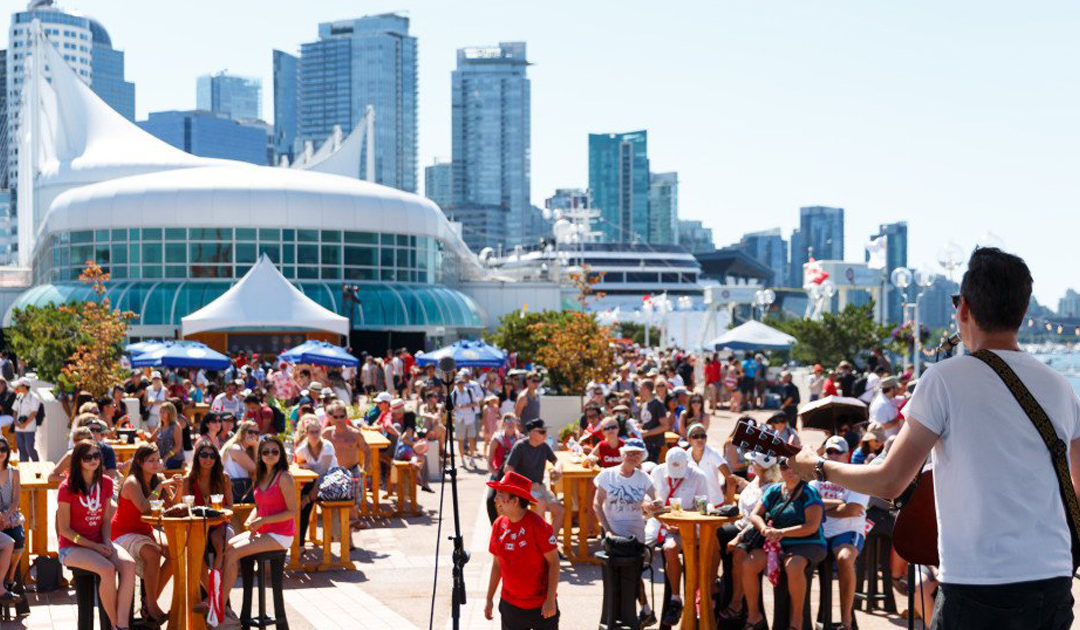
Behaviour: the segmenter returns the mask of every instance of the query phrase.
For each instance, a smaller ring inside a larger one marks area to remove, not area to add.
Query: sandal
[[[768,626],[767,622],[764,617],[758,622],[753,624],[748,622],[745,624],[743,630],[768,630]]]
[[[738,619],[745,617],[747,613],[745,608],[736,609],[730,605],[719,613],[719,619],[723,621],[728,621]]]

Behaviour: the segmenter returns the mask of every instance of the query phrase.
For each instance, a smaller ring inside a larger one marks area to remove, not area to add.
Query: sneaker
[[[677,626],[680,622],[683,609],[683,602],[680,600],[672,600],[667,607],[663,615],[663,624],[670,626]]]
[[[654,611],[650,610],[647,613],[642,611],[639,615],[639,625],[642,629],[653,625],[657,623],[657,619],[655,615]]]

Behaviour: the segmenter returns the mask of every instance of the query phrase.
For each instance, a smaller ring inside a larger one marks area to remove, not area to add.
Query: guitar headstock
[[[733,444],[745,451],[754,451],[769,456],[778,457],[792,457],[798,453],[800,449],[794,445],[786,443],[774,432],[751,421],[741,420],[737,423],[733,438]]]

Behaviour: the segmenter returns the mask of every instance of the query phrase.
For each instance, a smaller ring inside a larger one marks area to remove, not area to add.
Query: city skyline
[[[796,225],[799,206],[827,205],[847,208],[846,254],[857,261],[867,236],[880,224],[907,220],[911,232],[910,264],[935,267],[936,251],[952,238],[967,250],[988,231],[1001,235],[1004,247],[1025,257],[1033,268],[1039,302],[1053,305],[1075,281],[1056,258],[1071,245],[1078,189],[1067,159],[1080,134],[1074,113],[1078,89],[1060,81],[1060,61],[1078,51],[1068,26],[1080,17],[1079,8],[1060,1],[1036,14],[1000,3],[977,6],[968,1],[944,7],[922,2],[899,7],[840,2],[820,11],[786,1],[772,8],[692,3],[665,15],[651,41],[678,45],[643,47],[620,35],[654,15],[653,5],[600,3],[507,8],[485,4],[410,3],[411,34],[418,38],[420,111],[418,166],[450,153],[449,84],[455,49],[476,42],[521,40],[529,43],[533,89],[533,204],[559,189],[587,185],[586,135],[617,128],[650,130],[650,159],[680,173],[680,216],[713,227],[718,245],[733,242],[743,233],[780,225],[787,234]],[[66,3],[104,23],[127,58],[126,80],[138,84],[137,119],[152,111],[191,108],[194,100],[190,86],[196,77],[221,66],[271,85],[272,48],[295,53],[319,23],[403,8],[379,1],[360,10],[342,1],[308,7],[282,2],[239,2],[218,7],[222,18],[209,23],[196,12],[170,14],[171,29],[147,29],[144,25],[162,17],[161,6],[100,0],[88,6]],[[197,31],[206,42],[231,42],[227,50],[213,45],[193,47],[187,35]],[[647,76],[650,88],[629,93],[615,87]],[[272,117],[271,90],[263,90],[264,118]],[[253,22],[259,27],[237,32],[232,25]]]

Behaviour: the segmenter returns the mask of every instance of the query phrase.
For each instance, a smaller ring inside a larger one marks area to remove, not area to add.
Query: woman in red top
[[[74,446],[71,460],[72,470],[67,479],[59,486],[56,524],[59,543],[59,559],[65,566],[93,572],[99,576],[99,599],[115,630],[127,630],[132,602],[135,572],[135,563],[126,551],[111,541],[111,531],[113,484],[109,477],[102,474],[102,455],[98,444],[84,439]]]
[[[237,578],[239,562],[244,557],[271,551],[288,550],[294,537],[298,510],[295,482],[289,472],[284,447],[275,435],[263,435],[258,446],[258,460],[254,485],[254,496],[256,508],[250,515],[246,523],[247,531],[230,539],[226,548],[223,578],[223,601],[228,601],[230,592]],[[240,621],[230,609],[226,609],[225,625],[236,626]]]
[[[604,438],[589,456],[602,468],[617,466],[622,462],[622,456],[619,450],[625,442],[618,436],[619,422],[613,417],[609,417],[600,422],[600,428]]]
[[[171,560],[159,543],[155,542],[151,526],[141,520],[142,516],[151,514],[150,500],[161,500],[168,504],[174,503],[178,483],[175,479],[165,480],[161,472],[165,467],[155,444],[145,444],[138,447],[133,456],[129,473],[122,484],[117,503],[117,509],[111,520],[112,541],[123,549],[142,566],[142,575],[148,596],[145,605],[155,623],[162,624],[168,615],[159,606],[157,600],[172,575]]]
[[[183,481],[182,496],[193,495],[197,506],[211,506],[211,495],[223,494],[223,507],[231,508],[233,502],[230,483],[224,472],[223,462],[218,451],[210,440],[205,436],[198,440],[194,448],[195,458],[192,466]],[[225,543],[229,537],[227,533],[228,525],[224,523],[210,528],[207,539],[214,552],[214,570],[223,568]]]

